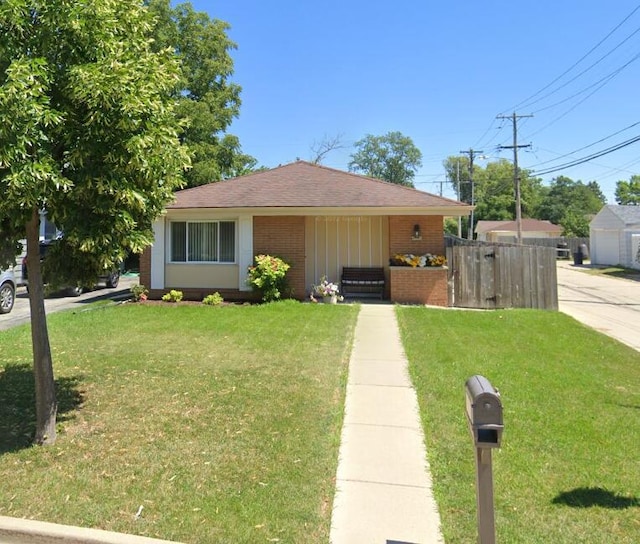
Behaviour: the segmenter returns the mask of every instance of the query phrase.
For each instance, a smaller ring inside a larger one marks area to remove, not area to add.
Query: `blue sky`
[[[327,0],[319,4],[287,0],[194,0],[192,6],[232,25],[229,34],[239,48],[232,53],[235,65],[234,81],[242,86],[242,108],[230,131],[239,137],[244,150],[269,167],[311,157],[313,143],[340,134],[348,148],[330,153],[322,164],[346,170],[353,143],[368,134],[380,135],[397,130],[412,138],[423,155],[423,165],[415,179],[417,189],[439,194],[444,174],[442,161],[472,147],[488,157],[512,159],[512,151],[498,151],[496,146],[512,144],[512,121],[497,121],[496,115],[534,115],[518,122],[518,144],[532,144],[530,149],[519,151],[519,166],[539,171],[594,153],[640,135],[640,125],[622,130],[640,121],[639,83],[640,57],[640,11],[638,1],[566,0],[539,0],[535,2],[491,1],[482,4],[457,1],[399,0],[392,2],[353,0]],[[640,172],[640,142],[582,165],[541,176],[547,182],[559,174],[576,180],[597,181],[610,203],[614,203],[615,182]],[[443,185],[443,196],[454,196],[451,186]]]

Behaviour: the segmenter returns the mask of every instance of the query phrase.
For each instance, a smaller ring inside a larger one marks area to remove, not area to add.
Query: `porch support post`
[[[164,289],[165,285],[165,250],[170,249],[166,247],[165,236],[165,217],[162,216],[153,223],[154,242],[150,248],[151,254],[151,263],[150,267],[151,271],[151,289]]]
[[[247,268],[253,264],[253,216],[248,215],[238,217],[238,262],[239,266],[238,273],[239,274],[238,281],[240,291],[251,291],[251,286],[247,285]]]

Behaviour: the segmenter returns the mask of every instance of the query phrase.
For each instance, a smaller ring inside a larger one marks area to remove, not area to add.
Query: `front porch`
[[[384,290],[381,298],[390,302],[448,306],[447,268],[430,267],[394,266],[391,258],[397,254],[423,255],[427,254],[444,255],[443,217],[439,215],[379,215],[310,216],[286,216],[280,215],[244,217],[237,220],[237,263],[174,263],[169,259],[171,218],[165,218],[156,225],[156,246],[144,252],[141,258],[141,283],[149,288],[149,298],[159,298],[171,289],[183,290],[185,299],[196,300],[217,291],[228,301],[256,301],[260,298],[245,286],[244,280],[246,265],[250,263],[253,255],[268,254],[278,256],[291,265],[287,277],[290,291],[288,295],[299,300],[308,300],[313,288],[324,276],[331,282],[340,283],[344,267],[378,267],[384,270]]]

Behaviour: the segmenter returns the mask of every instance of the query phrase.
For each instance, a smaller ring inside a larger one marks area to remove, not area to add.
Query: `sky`
[[[273,167],[300,159],[311,160],[314,144],[339,135],[345,148],[328,153],[322,164],[347,171],[354,143],[369,134],[378,136],[396,130],[411,138],[424,156],[414,181],[416,189],[455,198],[454,186],[446,182],[442,161],[470,149],[477,151],[476,165],[501,158],[513,160],[513,150],[498,147],[513,145],[513,121],[496,116],[524,116],[517,120],[518,145],[531,145],[518,151],[519,166],[537,173],[613,148],[640,135],[640,3],[630,0],[539,0],[532,2],[491,0],[484,2],[409,0],[326,0],[320,4],[297,0],[191,0],[195,9],[230,24],[228,35],[238,46],[231,54],[236,68],[232,80],[242,87],[240,114],[228,131],[238,136],[244,152],[256,157],[259,165]],[[582,182],[597,181],[610,204],[615,202],[615,183],[640,173],[640,141],[580,165],[538,176],[547,184],[559,174]]]

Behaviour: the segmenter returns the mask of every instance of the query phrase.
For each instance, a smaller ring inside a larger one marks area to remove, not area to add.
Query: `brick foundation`
[[[261,301],[259,293],[251,291],[244,291],[229,289],[199,288],[190,288],[169,287],[162,289],[150,289],[148,298],[152,300],[160,300],[163,295],[173,289],[182,291],[183,295],[183,300],[194,301],[201,301],[208,295],[218,292],[223,298],[225,302],[257,302]]]
[[[391,266],[390,271],[390,285],[391,293],[390,297],[392,302],[412,304],[419,304],[448,307],[448,287],[447,278],[448,272],[447,268],[431,267],[417,268]]]

